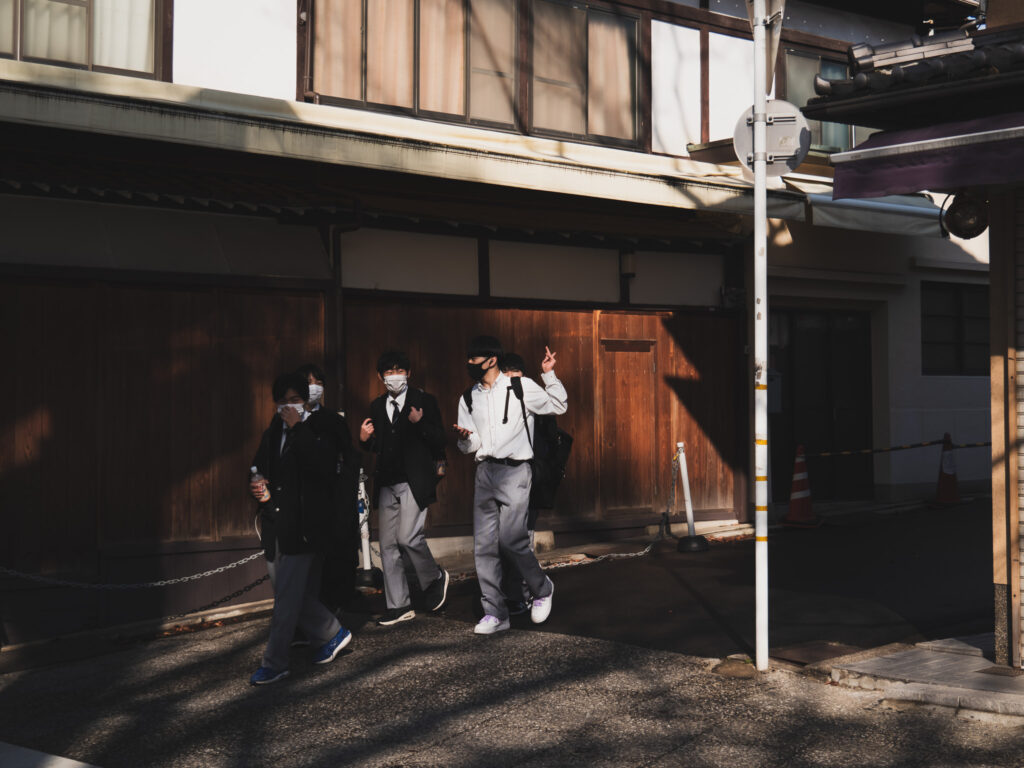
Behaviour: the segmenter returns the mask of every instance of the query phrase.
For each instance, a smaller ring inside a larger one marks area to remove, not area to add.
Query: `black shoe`
[[[430,611],[437,611],[441,609],[445,603],[447,598],[447,593],[450,581],[449,573],[445,569],[441,569],[441,575],[429,586],[425,592],[426,602]]]
[[[410,620],[415,617],[415,611],[409,606],[395,609],[388,609],[377,621],[378,625],[383,626],[390,626],[401,622]]]
[[[521,615],[527,613],[531,608],[530,604],[524,601],[506,600],[506,604],[510,615]]]

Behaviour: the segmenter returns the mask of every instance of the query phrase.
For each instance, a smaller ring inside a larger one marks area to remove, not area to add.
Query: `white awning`
[[[832,200],[832,185],[819,182],[811,182],[786,178],[786,184],[792,188],[805,193],[808,207],[807,221],[814,225],[873,232],[925,237],[943,237],[940,221],[940,207],[926,194],[884,196],[866,200],[856,199]]]

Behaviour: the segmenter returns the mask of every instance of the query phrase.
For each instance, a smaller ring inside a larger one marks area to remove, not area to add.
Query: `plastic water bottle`
[[[262,483],[262,493],[258,500],[261,503],[269,501],[271,497],[265,478],[260,474],[256,466],[251,466],[251,483]]]

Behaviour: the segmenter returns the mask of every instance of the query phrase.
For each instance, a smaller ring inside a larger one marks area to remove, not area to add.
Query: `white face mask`
[[[407,387],[408,376],[403,374],[395,374],[393,375],[388,375],[383,377],[385,385],[388,391],[394,395],[400,395]]]
[[[309,384],[309,400],[310,404],[319,403],[321,402],[324,391],[323,386],[315,384]]]
[[[304,404],[286,404],[282,405],[277,405],[277,413],[280,414],[287,408],[291,408],[295,409],[297,413],[301,416],[303,416],[305,412]]]

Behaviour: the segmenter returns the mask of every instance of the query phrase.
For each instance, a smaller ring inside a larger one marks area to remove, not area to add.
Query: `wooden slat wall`
[[[465,344],[475,334],[492,334],[527,360],[536,378],[545,344],[558,353],[557,372],[569,391],[569,412],[558,421],[576,439],[566,478],[559,491],[558,506],[549,521],[623,520],[660,514],[668,503],[671,479],[671,458],[676,440],[686,440],[694,507],[716,517],[743,515],[735,491],[745,480],[740,433],[747,423],[738,398],[741,355],[738,317],[721,315],[563,310],[526,310],[491,308],[352,294],[345,300],[346,406],[354,432],[366,416],[369,402],[384,390],[376,378],[375,363],[380,352],[392,346],[408,352],[413,364],[412,382],[438,397],[446,424],[455,421],[458,398],[469,382],[464,370]],[[449,440],[450,468],[430,517],[431,529],[467,525],[471,522],[472,464]],[[633,342],[608,345],[601,340]],[[680,490],[677,510],[683,509]]]
[[[248,464],[273,410],[269,390],[273,376],[307,361],[323,362],[323,299],[320,293],[216,289],[175,289],[114,284],[10,281],[0,283],[4,335],[0,335],[0,354],[7,363],[0,385],[4,413],[0,418],[0,507],[8,534],[0,538],[0,562],[17,568],[48,571],[67,570],[83,575],[96,569],[98,549],[136,542],[140,554],[162,542],[212,541],[252,533],[253,507],[244,490]]]

